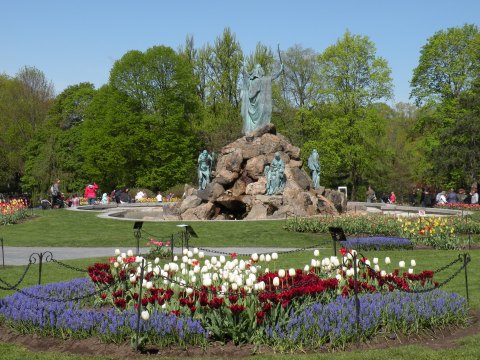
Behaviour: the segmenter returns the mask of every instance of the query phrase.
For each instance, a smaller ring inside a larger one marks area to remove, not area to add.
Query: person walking
[[[59,206],[58,202],[59,204],[60,194],[61,196],[59,185],[60,187],[60,179],[57,179],[53,184],[50,189],[52,197],[52,201],[51,204],[52,208],[58,207]]]
[[[389,203],[391,204],[395,204],[396,202],[396,196],[394,192],[392,191],[389,198]]]

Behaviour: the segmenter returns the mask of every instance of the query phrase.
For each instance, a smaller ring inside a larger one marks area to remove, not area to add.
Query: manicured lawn
[[[36,210],[33,218],[29,219],[23,223],[0,227],[0,237],[4,238],[5,246],[41,246],[108,247],[115,246],[122,247],[135,245],[133,229],[134,221],[126,221],[98,218],[98,213],[85,211],[53,210]],[[172,234],[178,233],[180,229],[176,225],[183,223],[190,224],[198,235],[198,239],[192,239],[192,243],[204,246],[227,247],[263,247],[267,246],[276,247],[300,247],[318,244],[320,239],[331,239],[326,235],[292,233],[283,229],[284,221],[257,221],[253,222],[232,221],[216,222],[212,221],[200,222],[144,222],[143,227],[143,237],[145,244],[150,237],[168,240]]]

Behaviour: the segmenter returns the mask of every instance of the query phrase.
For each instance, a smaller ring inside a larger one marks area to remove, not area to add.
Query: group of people
[[[445,204],[467,203],[468,204],[479,204],[479,197],[477,189],[475,186],[472,186],[471,190],[468,194],[464,189],[458,189],[458,193],[452,188],[448,191],[442,191],[436,194],[435,199],[435,203],[440,205]]]

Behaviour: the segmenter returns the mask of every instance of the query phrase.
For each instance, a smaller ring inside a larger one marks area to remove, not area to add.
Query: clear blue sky
[[[167,1],[155,0],[42,0],[0,0],[0,72],[13,77],[23,66],[34,66],[44,72],[53,83],[58,94],[68,86],[84,82],[92,82],[97,88],[107,82],[112,64],[129,50],[145,50],[155,45],[166,45],[176,49],[183,44],[188,34],[194,35],[196,48],[211,43],[229,26],[246,54],[250,54],[258,41],[275,48],[278,42],[283,50],[295,44],[320,52],[337,41],[348,30],[354,34],[368,36],[377,46],[377,55],[385,58],[391,67],[395,88],[395,102],[409,102],[409,83],[413,69],[417,66],[421,48],[435,32],[452,27],[461,27],[466,23],[480,25],[480,0],[375,0],[337,0],[323,1],[319,0],[273,1],[249,0],[230,1],[173,0]]]

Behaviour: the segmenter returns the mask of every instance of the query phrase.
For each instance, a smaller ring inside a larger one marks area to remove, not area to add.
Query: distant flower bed
[[[198,344],[205,346],[211,341],[242,343],[267,344],[281,351],[327,346],[341,347],[357,338],[367,339],[381,332],[416,332],[425,328],[465,322],[468,308],[465,300],[457,295],[438,290],[433,271],[414,272],[416,262],[412,259],[408,271],[403,272],[392,265],[389,257],[385,258],[382,270],[378,257],[371,260],[361,259],[363,266],[354,260],[355,250],[341,249],[342,257],[319,258],[319,250],[315,251],[310,263],[302,269],[275,269],[278,254],[254,254],[247,260],[240,260],[232,253],[229,260],[223,256],[204,259],[203,254],[195,249],[185,251],[181,259],[160,265],[157,259],[151,262],[143,258],[117,252],[113,262],[105,264],[96,263],[88,269],[91,280],[79,279],[68,282],[33,287],[0,300],[0,316],[9,324],[20,331],[78,337],[99,336],[105,341],[122,342],[134,337],[137,321],[141,324],[140,333],[142,341],[160,346]],[[360,332],[357,331],[354,291],[360,296]],[[91,295],[90,300],[64,300]],[[401,270],[407,265],[401,260],[398,265]],[[138,319],[138,305],[142,315]],[[49,302],[45,298],[56,299]]]
[[[438,208],[452,209],[461,210],[469,210],[473,211],[480,210],[480,204],[474,204],[456,203],[449,203],[445,204],[436,204],[435,207]]]
[[[349,249],[364,250],[391,250],[398,249],[413,248],[413,244],[409,239],[397,237],[371,237],[353,238],[346,240],[348,241],[341,242],[344,247]]]
[[[366,234],[372,236],[377,236],[400,237],[409,239],[415,245],[427,245],[439,249],[458,249],[463,247],[463,239],[458,235],[473,234],[480,234],[480,223],[472,220],[467,217],[458,216],[442,217],[429,216],[421,217],[421,216],[405,218],[397,217],[386,215],[343,215],[341,216],[328,216],[317,218],[289,218],[286,222],[285,228],[290,231],[300,232],[329,233],[329,227],[340,227],[348,234]]]
[[[22,219],[28,217],[28,206],[25,200],[21,199],[16,199],[6,202],[0,201],[0,224],[2,225],[13,224]]]

